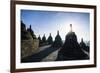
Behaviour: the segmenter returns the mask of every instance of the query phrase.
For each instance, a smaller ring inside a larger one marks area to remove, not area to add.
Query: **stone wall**
[[[35,40],[21,40],[21,58],[22,58],[32,55],[34,52],[35,54],[35,50],[36,52],[39,46],[39,40],[37,39],[33,39]]]

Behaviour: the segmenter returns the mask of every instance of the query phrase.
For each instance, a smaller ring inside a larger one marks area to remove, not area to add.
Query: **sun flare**
[[[86,30],[85,29],[85,27],[82,27],[80,23],[75,21],[71,21],[67,22],[62,24],[63,25],[59,24],[58,27],[58,28],[62,37],[63,40],[66,38],[63,36],[68,35],[66,34],[72,30],[73,33],[74,31],[77,36],[78,40],[79,43],[81,40],[81,38],[86,39],[87,35],[86,36],[84,35],[88,33],[82,31]],[[72,28],[71,29],[70,24],[72,24]]]

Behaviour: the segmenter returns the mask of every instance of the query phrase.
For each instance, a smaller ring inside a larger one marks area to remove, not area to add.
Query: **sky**
[[[59,34],[61,35],[62,40],[65,40],[65,37],[71,29],[70,28],[70,24],[72,24],[72,31],[75,32],[76,36],[77,35],[78,42],[82,41],[81,40],[82,37],[84,41],[89,41],[90,39],[90,15],[89,13],[75,12],[69,12],[53,11],[45,11],[41,10],[43,11],[35,10],[21,10],[21,20],[25,23],[27,28],[29,28],[30,24],[31,25],[34,32],[37,37],[40,35],[42,38],[45,33],[47,39],[49,35],[51,32],[51,34],[53,38],[53,40],[54,40],[57,33],[57,30],[59,30]]]

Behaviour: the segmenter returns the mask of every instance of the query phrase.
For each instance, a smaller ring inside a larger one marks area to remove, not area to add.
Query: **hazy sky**
[[[79,42],[80,41],[82,37],[85,41],[89,41],[90,39],[90,15],[89,13],[71,12],[62,12],[58,11],[60,12],[56,11],[45,11],[29,10],[21,10],[21,19],[26,25],[26,27],[29,27],[29,25],[32,25],[32,28],[37,37],[40,35],[41,37],[45,34],[48,39],[49,34],[50,32],[53,37],[53,39],[54,39],[57,33],[57,30],[59,30],[60,34],[62,39],[65,40],[66,33],[67,34],[70,30],[70,24],[72,24],[72,29],[76,34]]]

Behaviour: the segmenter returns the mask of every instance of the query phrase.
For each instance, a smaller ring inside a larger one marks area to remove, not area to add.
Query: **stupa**
[[[87,59],[87,55],[83,52],[80,46],[80,45],[77,40],[77,34],[76,36],[75,32],[73,32],[72,28],[72,24],[70,24],[70,29],[71,29],[66,36],[65,41],[58,54],[58,56],[57,60],[76,60]]]
[[[31,24],[30,26],[27,30],[31,35],[33,39],[36,39],[36,34],[35,36],[33,29],[32,31]]]
[[[51,35],[51,32],[47,40],[47,43],[50,45],[54,44],[53,43],[53,39]]]
[[[52,46],[56,48],[58,48],[62,47],[63,43],[61,37],[59,33],[59,31],[57,31],[57,34],[55,38],[54,42]]]

